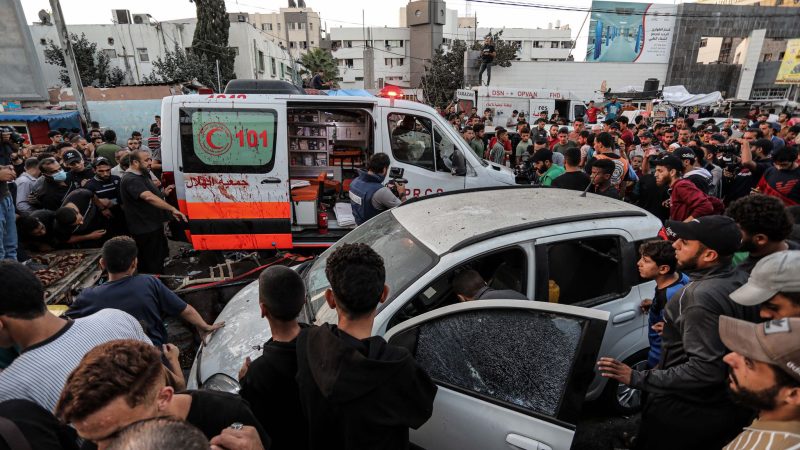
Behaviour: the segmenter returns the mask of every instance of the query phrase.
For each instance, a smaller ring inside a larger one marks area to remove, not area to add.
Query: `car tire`
[[[610,410],[620,415],[627,416],[632,415],[640,411],[642,406],[642,392],[638,389],[629,386],[621,385],[618,381],[609,379],[603,392],[603,402],[608,406]],[[647,366],[648,349],[644,349],[627,358],[624,362],[635,370],[644,370]]]

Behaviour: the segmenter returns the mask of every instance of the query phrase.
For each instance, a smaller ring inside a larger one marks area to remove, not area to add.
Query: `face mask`
[[[60,171],[52,175],[52,177],[55,181],[60,182],[61,182],[65,181],[67,177],[67,173],[62,170],[60,170]]]

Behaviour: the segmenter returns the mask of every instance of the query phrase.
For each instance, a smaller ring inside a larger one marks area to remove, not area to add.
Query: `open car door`
[[[416,446],[427,449],[504,449],[515,448],[531,450],[569,449],[587,389],[594,376],[594,367],[608,318],[608,312],[572,306],[523,300],[481,300],[452,305],[434,310],[402,323],[388,331],[386,338],[390,343],[406,347],[439,387],[435,400],[431,419],[417,430],[411,430],[411,442]]]

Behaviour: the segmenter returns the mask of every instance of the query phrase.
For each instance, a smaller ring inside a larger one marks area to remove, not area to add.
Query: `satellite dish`
[[[38,12],[38,16],[42,24],[45,25],[52,24],[51,15],[45,10],[43,9]]]

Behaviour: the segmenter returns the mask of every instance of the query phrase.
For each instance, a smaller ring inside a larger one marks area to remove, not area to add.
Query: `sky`
[[[548,28],[548,23],[560,20],[563,25],[568,23],[572,31],[572,37],[577,40],[575,55],[577,60],[585,51],[588,28],[587,12],[560,11],[518,6],[506,6],[469,2],[462,0],[447,0],[446,4],[448,9],[457,9],[460,16],[466,15],[468,6],[477,17],[479,27],[503,28]],[[129,9],[132,14],[148,13],[158,21],[195,17],[195,6],[187,0],[61,0],[61,7],[67,24],[111,24],[111,9]],[[328,30],[340,26],[347,27],[360,26],[363,9],[366,26],[399,26],[399,9],[407,4],[408,0],[307,0],[306,5],[319,13]],[[265,13],[276,12],[279,8],[288,6],[288,1],[268,0],[225,0],[228,12],[244,12]],[[28,23],[39,20],[37,14],[41,9],[51,10],[49,0],[22,0],[23,6]],[[591,0],[523,0],[519,2],[554,5],[565,7],[586,8],[591,7]],[[681,4],[681,0],[651,0],[652,3]]]

